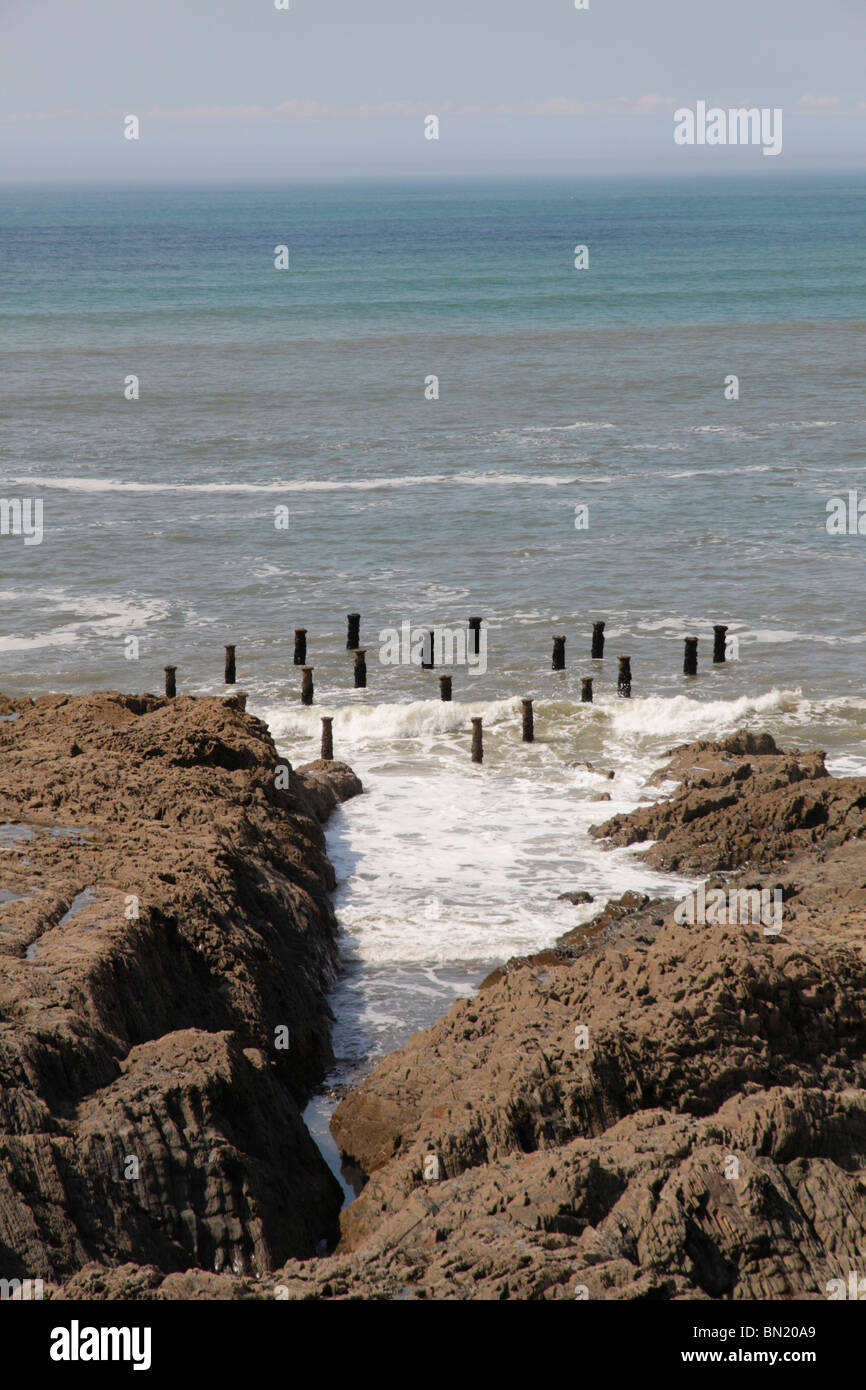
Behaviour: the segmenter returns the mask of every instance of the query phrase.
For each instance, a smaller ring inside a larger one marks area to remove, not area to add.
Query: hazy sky
[[[417,173],[723,168],[783,169],[866,166],[866,0],[589,0],[589,11],[576,11],[573,0],[291,0],[289,11],[277,11],[273,0],[0,0],[0,178],[126,178]],[[784,114],[784,149],[777,159],[763,157],[760,148],[685,148],[673,143],[673,110],[703,99],[716,106],[782,107]],[[140,117],[140,140],[123,139],[123,117]],[[440,140],[424,139],[424,116],[440,116]]]

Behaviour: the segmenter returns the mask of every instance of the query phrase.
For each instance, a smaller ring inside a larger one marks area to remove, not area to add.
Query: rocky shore
[[[310,1260],[311,1244],[331,1230],[339,1200],[305,1142],[296,1109],[325,1057],[323,994],[334,965],[327,868],[306,782],[337,796],[357,789],[347,769],[319,769],[294,779],[294,800],[273,793],[273,750],[264,726],[215,702],[152,701],[141,711],[125,696],[38,704],[1,728],[6,820],[92,828],[91,843],[46,832],[27,842],[18,900],[0,908],[2,988],[3,1162],[0,1255],[51,1279],[55,1298],[674,1299],[825,1298],[828,1282],[862,1266],[866,1234],[866,779],[830,777],[820,753],[778,749],[769,737],[744,734],[674,750],[656,779],[667,796],[596,827],[607,844],[641,846],[648,862],[701,880],[702,908],[627,893],[535,956],[511,961],[380,1065],[340,1103],[331,1128],[341,1149],[369,1178],[359,1198],[343,1211],[336,1253]],[[275,1056],[271,1039],[289,990],[305,1040],[296,1055]],[[138,923],[123,921],[122,901],[154,863]],[[134,1150],[150,1157],[148,1182],[123,1184],[120,1164]],[[106,717],[117,723],[81,779],[76,767]],[[63,926],[71,896],[90,884],[100,895]],[[580,905],[581,884],[562,885]],[[44,767],[26,765],[41,747]]]
[[[327,992],[337,970],[336,925],[328,893],[335,884],[320,823],[340,801],[362,790],[350,768],[331,762],[293,771],[278,757],[267,728],[228,700],[107,695],[0,702],[0,1277],[61,1282],[86,1265],[149,1264],[166,1273],[193,1267],[258,1276],[291,1256],[305,1258],[336,1236],[342,1194],[299,1114],[331,1060]]]

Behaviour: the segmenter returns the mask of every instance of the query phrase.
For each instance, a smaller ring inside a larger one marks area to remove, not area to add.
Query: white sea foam
[[[634,787],[624,787],[603,808],[577,795],[573,782],[551,784],[502,771],[492,775],[470,765],[445,758],[434,776],[383,774],[361,768],[367,795],[346,804],[328,832],[329,849],[340,883],[335,905],[352,954],[369,963],[406,961],[434,963],[488,961],[539,949],[583,915],[556,899],[565,888],[583,887],[601,899],[633,888],[672,891],[676,880],[650,872],[628,852],[607,853],[586,835],[589,824],[633,803]]]
[[[604,421],[600,422],[590,421],[577,421],[571,424],[554,426],[529,426],[525,428],[524,433],[550,433],[569,432],[577,430],[608,430],[617,428],[615,424]]]
[[[768,430],[791,428],[830,428],[838,426],[841,422],[833,420],[795,420],[784,422],[774,422],[765,424],[760,428]]]
[[[852,755],[841,755],[826,758],[826,766],[831,775],[838,777],[857,776],[866,776],[866,755]]]
[[[275,739],[291,740],[296,737],[314,737],[323,714],[333,716],[335,737],[343,736],[353,744],[380,743],[385,740],[428,739],[436,735],[465,731],[472,716],[481,715],[488,727],[513,714],[521,707],[518,698],[504,700],[447,702],[429,700],[400,703],[329,707],[325,703],[309,709],[299,705],[266,710],[263,717],[267,720]]]
[[[859,645],[866,641],[866,634],[841,635],[822,633],[805,633],[798,630],[763,628],[752,629],[744,628],[738,634],[742,641],[751,641],[769,644],[779,644],[797,642],[812,644],[820,643],[828,646],[849,645]]]
[[[573,484],[578,479],[554,475],[484,472],[476,473],[434,474],[336,480],[317,479],[276,481],[265,483],[214,482],[204,483],[145,483],[107,478],[17,476],[6,480],[12,485],[40,489],[51,489],[87,493],[113,492],[147,494],[171,493],[206,494],[281,494],[291,492],[313,492],[366,491],[422,487],[442,484],[479,487],[535,486],[556,487]]]
[[[573,735],[583,723],[611,743],[610,756],[620,756],[619,744],[622,734],[633,733],[646,740],[675,736],[692,739],[705,736],[705,732],[734,729],[752,716],[794,710],[803,698],[800,689],[774,689],[762,695],[710,701],[694,699],[684,695],[669,697],[655,696],[623,700],[608,695],[591,704],[568,700],[536,700],[534,709],[537,722],[551,721],[551,734],[557,726]],[[458,734],[465,737],[472,716],[483,717],[485,730],[493,730],[504,724],[513,735],[520,710],[520,698],[451,702],[428,700],[401,703],[330,706],[325,703],[312,708],[296,705],[267,708],[263,714],[276,740],[309,742],[317,737],[322,714],[333,717],[334,736],[342,738],[351,746],[382,748],[400,741],[415,740],[425,746],[438,736]]]
[[[588,484],[621,484],[632,479],[650,478],[656,484],[665,480],[677,481],[694,477],[712,477],[717,479],[741,475],[783,472],[792,473],[793,469],[770,464],[754,464],[729,467],[720,464],[710,467],[681,468],[675,469],[656,468],[619,471],[614,474],[593,475],[581,474],[579,481],[581,486]]]
[[[329,848],[340,882],[336,903],[347,950],[367,966],[401,962],[435,965],[487,962],[543,948],[565,929],[592,914],[603,901],[630,889],[662,895],[684,892],[684,880],[652,872],[632,851],[609,851],[588,835],[590,825],[665,792],[646,781],[670,745],[703,737],[716,739],[740,726],[795,712],[803,702],[798,690],[775,690],[758,696],[706,702],[684,696],[605,700],[585,705],[568,699],[535,701],[536,744],[520,744],[519,699],[312,707],[280,706],[263,711],[280,749],[297,764],[315,756],[321,714],[331,714],[336,755],[351,763],[363,780],[367,794],[346,804],[327,828]],[[484,718],[485,762],[480,768],[469,761],[469,721],[475,714]],[[597,903],[581,910],[557,901],[559,893],[574,887],[590,891]],[[612,798],[602,803],[589,799],[601,792]]]
[[[93,637],[121,637],[140,630],[166,617],[169,604],[153,599],[135,601],[115,595],[82,596],[63,589],[29,589],[0,592],[0,603],[9,604],[26,601],[28,627],[41,629],[26,635],[0,635],[0,651],[22,651],[74,646],[86,635]],[[50,620],[53,612],[67,613],[71,608],[79,615],[74,621],[43,627],[46,617]],[[12,626],[15,621],[7,616],[7,625]]]
[[[684,695],[671,697],[653,697],[617,702],[609,707],[614,736],[618,734],[631,734],[642,740],[675,736],[682,741],[724,736],[755,716],[793,712],[799,705],[803,697],[800,689],[786,690],[774,689],[760,696],[744,696],[729,700],[695,700]]]
[[[735,436],[743,436],[745,432],[741,426],[733,425],[704,425],[691,428],[690,432],[696,434],[717,434]]]

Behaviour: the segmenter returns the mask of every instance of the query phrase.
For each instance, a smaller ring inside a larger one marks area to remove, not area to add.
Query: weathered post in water
[[[165,696],[169,698],[176,698],[176,672],[177,668],[174,664],[164,667],[165,679]]]
[[[698,660],[697,655],[698,637],[686,637],[684,640],[684,653],[683,674],[689,676],[696,676],[698,667]]]
[[[482,727],[483,721],[481,717],[474,717],[471,719],[472,727],[472,763],[483,763],[483,732]]]
[[[714,635],[713,664],[724,664],[726,661],[726,634],[729,628],[725,625],[714,625],[713,629]]]
[[[522,706],[522,742],[531,743],[534,741],[534,727],[533,700],[530,698],[523,698],[521,702]]]
[[[294,664],[302,666],[306,664],[306,640],[307,628],[299,628],[294,630]]]
[[[553,636],[553,645],[552,670],[565,670],[565,636]]]
[[[321,748],[321,761],[333,761],[333,756],[332,717],[322,717]]]
[[[584,676],[581,680],[581,702],[586,703],[593,703],[593,678]]]
[[[236,649],[235,645],[225,645],[225,683],[232,685],[236,683],[236,668],[235,655]]]
[[[482,618],[478,617],[471,617],[468,619],[469,635],[467,646],[468,650],[467,654],[469,658],[473,657],[478,658],[479,654],[480,638],[479,636]]]
[[[440,699],[444,702],[451,702],[452,698],[452,677],[449,675],[443,675],[439,677],[440,693]]]
[[[358,648],[360,644],[360,614],[356,613],[351,613],[347,615],[347,631],[346,650],[354,650]]]
[[[302,666],[302,675],[301,701],[305,706],[309,706],[313,704],[314,695],[313,672],[314,668],[306,666]]]
[[[604,653],[604,644],[605,640],[604,635],[605,625],[605,621],[595,621],[593,624],[591,654],[591,659],[603,659]]]
[[[626,656],[620,655],[618,659],[618,680],[617,684],[618,694],[624,698],[631,698],[631,680],[630,657]]]
[[[366,649],[359,648],[354,651],[354,688],[359,689],[366,688],[367,680],[367,670],[365,657],[366,653]]]

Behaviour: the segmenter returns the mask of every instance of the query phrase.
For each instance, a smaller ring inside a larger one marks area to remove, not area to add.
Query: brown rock
[[[334,883],[320,824],[336,801],[361,789],[350,770],[336,764],[294,775],[287,791],[274,784],[278,755],[265,725],[223,700],[107,694],[79,697],[50,696],[19,704],[17,719],[0,721],[0,862],[9,899],[0,905],[0,1275],[62,1278],[86,1263],[136,1259],[172,1271],[194,1265],[260,1272],[292,1255],[310,1254],[336,1224],[340,1190],[303,1125],[299,1111],[331,1061],[327,992],[337,969],[336,926],[328,894]],[[139,1178],[125,1177],[126,1157],[138,1158]]]

